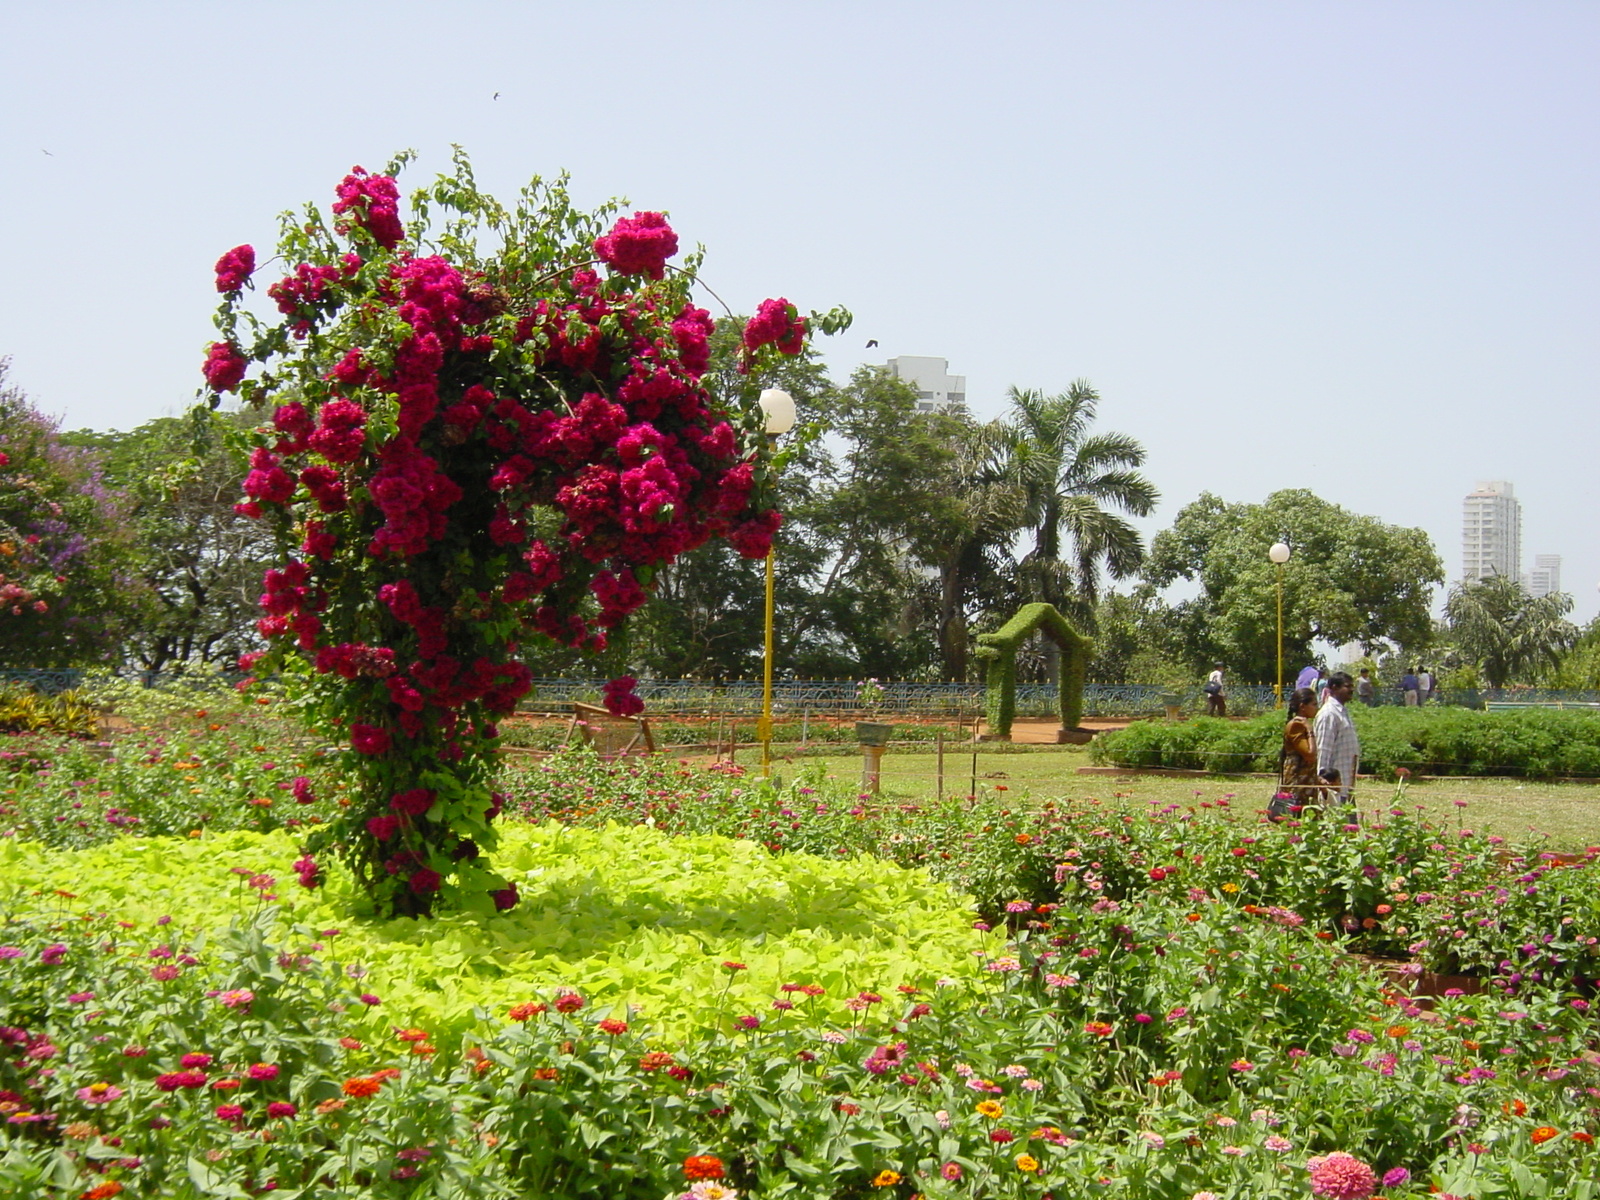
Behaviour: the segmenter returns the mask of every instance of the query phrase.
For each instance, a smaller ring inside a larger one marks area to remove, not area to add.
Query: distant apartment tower
[[[1561,575],[1561,555],[1537,555],[1534,559],[1534,566],[1528,577],[1528,591],[1535,597],[1547,596],[1561,591]]]
[[[1463,505],[1463,580],[1470,582],[1497,575],[1516,580],[1521,579],[1521,520],[1520,503],[1514,497],[1512,483],[1503,481],[1478,482],[1474,491],[1465,497]]]
[[[943,411],[966,403],[966,381],[964,376],[953,376],[948,373],[948,360],[941,358],[910,356],[902,356],[889,360],[887,368],[890,375],[907,383],[916,391],[918,412]]]

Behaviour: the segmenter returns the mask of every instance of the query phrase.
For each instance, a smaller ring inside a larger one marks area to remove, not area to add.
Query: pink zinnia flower
[[[1346,1152],[1336,1151],[1326,1156],[1310,1159],[1307,1164],[1311,1179],[1312,1195],[1331,1197],[1335,1200],[1370,1200],[1378,1187],[1378,1180],[1370,1167]]]
[[[280,1101],[269,1103],[266,1110],[269,1117],[278,1118],[291,1118],[297,1115],[297,1107],[293,1103]]]
[[[280,1068],[274,1064],[258,1063],[248,1067],[247,1074],[252,1080],[267,1081],[276,1079],[280,1073]]]
[[[111,1084],[104,1082],[99,1082],[81,1089],[76,1092],[77,1097],[86,1104],[93,1105],[105,1104],[120,1098],[124,1095],[123,1090]]]

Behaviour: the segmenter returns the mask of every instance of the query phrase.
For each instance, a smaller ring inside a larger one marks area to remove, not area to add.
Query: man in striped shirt
[[[1354,682],[1347,672],[1336,672],[1328,678],[1328,697],[1319,710],[1314,722],[1313,735],[1317,753],[1318,772],[1330,768],[1338,772],[1338,798],[1341,803],[1351,804],[1350,794],[1356,778],[1360,753],[1359,738],[1346,707],[1354,691]]]

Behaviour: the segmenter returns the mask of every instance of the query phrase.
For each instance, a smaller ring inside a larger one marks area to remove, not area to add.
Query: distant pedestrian
[[[1400,683],[1400,687],[1403,697],[1403,701],[1406,706],[1417,706],[1419,702],[1419,681],[1414,668],[1407,670]]]
[[[1224,664],[1216,663],[1203,688],[1206,699],[1206,716],[1226,717],[1226,698],[1224,688]]]
[[[1359,673],[1359,677],[1356,683],[1356,696],[1365,706],[1372,707],[1377,705],[1376,686],[1372,679],[1370,669],[1362,668]]]
[[[1338,771],[1338,798],[1341,803],[1350,803],[1351,790],[1357,775],[1360,753],[1359,738],[1346,706],[1354,693],[1354,682],[1347,672],[1335,672],[1328,679],[1329,695],[1316,716],[1313,733],[1319,771]]]
[[[1300,671],[1295,681],[1295,689],[1309,688],[1314,692],[1319,690],[1319,682],[1323,673],[1320,667],[1312,665],[1308,665]]]
[[[1418,681],[1419,703],[1426,704],[1432,700],[1437,687],[1437,678],[1429,669],[1425,668],[1418,671]]]

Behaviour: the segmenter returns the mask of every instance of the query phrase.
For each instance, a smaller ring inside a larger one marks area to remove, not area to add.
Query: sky
[[[1163,499],[1149,534],[1205,490],[1248,503],[1290,486],[1432,536],[1451,579],[1460,571],[1461,498],[1480,480],[1511,480],[1524,509],[1523,554],[1558,553],[1579,621],[1600,610],[1600,71],[1600,4],[1533,1],[957,3],[452,2],[145,3],[8,4],[0,18],[0,337],[12,381],[68,428],[129,428],[192,403],[215,304],[211,265],[232,245],[272,246],[279,211],[331,196],[351,165],[378,166],[404,147],[420,154],[401,186],[420,186],[462,145],[486,190],[507,196],[532,176],[571,171],[576,198],[668,211],[685,245],[705,244],[704,279],[738,312],[781,294],[805,309],[850,308],[855,326],[822,346],[836,377],[901,354],[946,357],[980,418],[1002,414],[1010,385],[1056,392],[1085,377],[1101,392],[1100,426],[1140,438]]]

